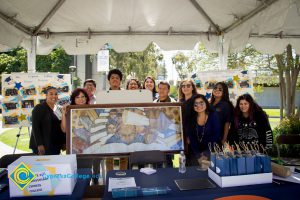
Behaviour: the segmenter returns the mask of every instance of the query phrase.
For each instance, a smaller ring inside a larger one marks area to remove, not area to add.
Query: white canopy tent
[[[282,52],[287,44],[291,44],[300,53],[300,0],[0,0],[0,51],[20,45],[29,50],[29,71],[35,71],[35,54],[47,54],[54,48],[61,44],[68,54],[96,54],[105,43],[110,43],[116,51],[122,52],[131,51],[140,51],[146,48],[150,42],[154,42],[165,50],[185,50],[194,48],[196,42],[202,42],[210,52],[219,52],[221,68],[226,66],[226,58],[229,51],[234,52],[242,50],[247,43],[251,43],[260,51],[273,54]]]

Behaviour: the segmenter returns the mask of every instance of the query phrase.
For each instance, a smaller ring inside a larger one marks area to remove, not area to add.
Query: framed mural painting
[[[67,119],[68,123],[67,140],[67,153],[88,155],[99,154],[104,155],[111,154],[109,155],[125,154],[136,151],[160,150],[168,152],[173,151],[179,151],[184,149],[182,125],[182,103],[139,103],[137,104],[107,104],[72,106],[68,106]]]

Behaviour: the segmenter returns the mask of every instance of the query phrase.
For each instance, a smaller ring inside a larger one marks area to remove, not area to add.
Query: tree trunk
[[[289,118],[290,117],[295,114],[295,106],[296,86],[300,68],[299,61],[299,55],[296,55],[295,59],[294,59],[291,45],[288,45],[286,49],[286,58],[285,60],[283,55],[275,55],[279,72],[280,85],[281,101],[281,108],[280,112],[281,118],[282,120],[283,110],[281,109],[285,108],[285,116]],[[300,108],[297,113],[298,116],[300,116]]]
[[[283,96],[283,90],[282,83],[279,83],[280,91],[280,123],[283,119],[283,111],[284,107]]]
[[[279,78],[280,94],[280,101],[281,99],[280,108],[280,121],[282,121],[283,117],[283,110],[286,106],[286,97],[285,82],[283,76],[283,71],[284,67],[283,60],[282,61],[283,57],[282,55],[275,55],[276,61],[277,61],[277,65],[279,70]]]
[[[287,47],[287,66],[285,70],[286,86],[286,92],[287,90],[286,97],[287,97],[286,100],[287,104],[286,111],[286,116],[289,118],[293,113],[292,109],[293,105],[294,99],[292,95],[292,87],[293,89],[292,83],[292,79],[291,75],[293,67],[293,61],[292,52],[292,48],[290,44]]]

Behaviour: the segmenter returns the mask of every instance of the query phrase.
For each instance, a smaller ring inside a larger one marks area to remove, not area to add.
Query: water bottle
[[[185,151],[181,151],[180,153],[179,162],[179,172],[181,173],[185,173],[186,171],[186,165],[185,167],[186,163],[186,158],[184,152]]]

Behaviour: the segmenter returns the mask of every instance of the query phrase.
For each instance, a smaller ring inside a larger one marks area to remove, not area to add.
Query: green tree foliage
[[[192,67],[189,63],[189,57],[184,54],[185,53],[179,52],[177,54],[172,57],[172,62],[175,66],[175,68],[178,73],[179,78],[183,80],[184,79],[186,78],[189,71],[191,71],[192,70],[188,70]]]
[[[54,50],[50,53],[51,54],[45,56],[39,55],[37,57],[37,71],[42,72],[58,72],[64,74],[70,73],[69,72],[69,66],[70,66],[72,61],[72,57],[69,55],[67,55],[63,48],[58,48]]]
[[[230,53],[228,57],[228,68],[231,69],[243,69],[241,70],[248,69],[262,71],[270,72],[273,73],[277,73],[276,61],[274,55],[264,54],[256,50],[253,46],[249,44],[250,45],[246,45],[245,49],[242,51],[238,53]]]
[[[166,80],[167,78],[167,71],[166,67],[165,62],[164,63],[159,65],[157,69],[158,79]]]
[[[16,48],[4,53],[0,53],[0,74],[5,73],[18,72],[27,71],[27,57],[26,50],[25,50],[22,48]]]
[[[51,72],[68,73],[70,64],[71,64],[72,58],[70,55],[67,55],[63,48],[58,48],[54,50],[48,55],[37,55],[36,60],[36,71],[39,72]],[[19,47],[4,53],[0,53],[0,73],[25,72],[27,72],[27,54],[26,50],[20,47]]]
[[[140,52],[136,52],[118,53],[115,50],[111,49],[110,52],[110,56],[109,61],[110,65],[110,69],[117,68],[121,70],[125,78],[129,75],[133,77],[140,79],[138,80],[142,80],[147,76],[151,76],[156,78],[158,74],[157,72],[160,64],[163,59],[163,55],[161,54],[160,50],[154,43],[150,43],[149,45],[144,51]]]
[[[203,44],[198,44],[197,48],[192,52],[192,57],[191,55],[196,70],[199,71],[215,70],[218,69],[218,61],[219,63],[218,54],[216,53],[211,53],[207,51]]]

